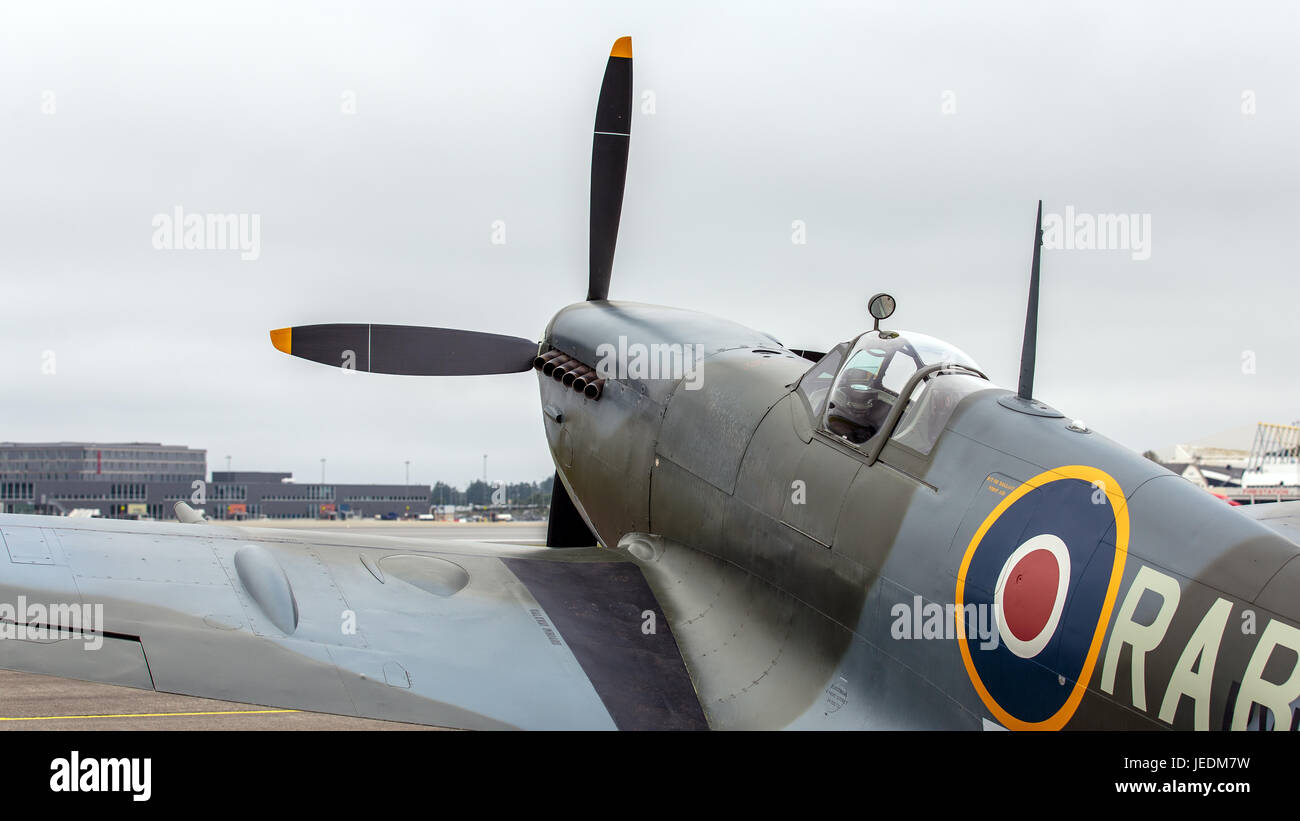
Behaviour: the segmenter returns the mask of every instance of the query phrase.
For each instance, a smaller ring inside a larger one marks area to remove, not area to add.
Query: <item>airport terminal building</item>
[[[206,450],[155,443],[104,443],[60,442],[56,443],[0,443],[0,512],[67,515],[77,511],[112,518],[174,519],[173,505],[178,499],[205,510],[211,519],[276,518],[335,518],[347,516],[412,516],[430,512],[431,488],[427,486],[294,484],[290,472],[216,472],[207,480]]]
[[[430,486],[335,484],[300,484],[293,482],[291,473],[273,472],[214,472],[204,507],[211,519],[267,518],[325,518],[389,516],[403,517],[429,513],[432,503]]]

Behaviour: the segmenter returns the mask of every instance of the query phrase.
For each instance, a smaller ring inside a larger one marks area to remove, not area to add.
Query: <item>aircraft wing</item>
[[[1245,505],[1238,508],[1243,514],[1278,532],[1295,543],[1300,544],[1300,500],[1274,503]]]
[[[224,700],[460,728],[703,729],[708,726],[672,631],[641,570],[617,552],[598,548],[554,549],[465,542],[439,542],[201,524],[60,519],[40,516],[0,515],[0,638],[0,667]]]

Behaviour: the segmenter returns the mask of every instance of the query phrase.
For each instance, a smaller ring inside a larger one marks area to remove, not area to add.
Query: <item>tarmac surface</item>
[[[166,730],[179,731],[214,730],[421,730],[440,729],[427,726],[273,708],[177,695],[119,686],[79,681],[35,674],[0,670],[0,731],[34,731]]]
[[[291,710],[213,700],[0,669],[0,731],[33,730],[91,731],[106,730],[422,730],[439,729],[427,726]],[[333,533],[345,530],[362,534],[421,538],[505,542],[519,544],[545,544],[546,522],[493,523],[462,523],[356,520],[340,522],[301,520],[263,520],[238,523],[242,526],[286,528],[304,532],[315,531]]]

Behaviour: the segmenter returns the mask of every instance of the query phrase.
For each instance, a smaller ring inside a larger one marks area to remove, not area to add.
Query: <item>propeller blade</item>
[[[282,352],[318,363],[355,370],[396,375],[441,376],[476,375],[530,371],[538,348],[538,343],[517,337],[462,330],[416,326],[355,324],[322,324],[279,329],[270,331],[272,345]]]
[[[594,130],[591,173],[588,300],[607,300],[623,199],[628,155],[632,99],[632,54],[630,37],[622,37],[615,42],[608,61],[598,101]]]

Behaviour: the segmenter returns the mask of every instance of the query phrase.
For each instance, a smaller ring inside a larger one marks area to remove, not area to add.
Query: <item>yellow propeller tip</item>
[[[631,59],[632,57],[631,36],[625,36],[616,40],[610,53],[610,57],[619,57]]]
[[[273,347],[287,354],[292,354],[292,328],[280,328],[282,329],[270,330],[270,336]]]

